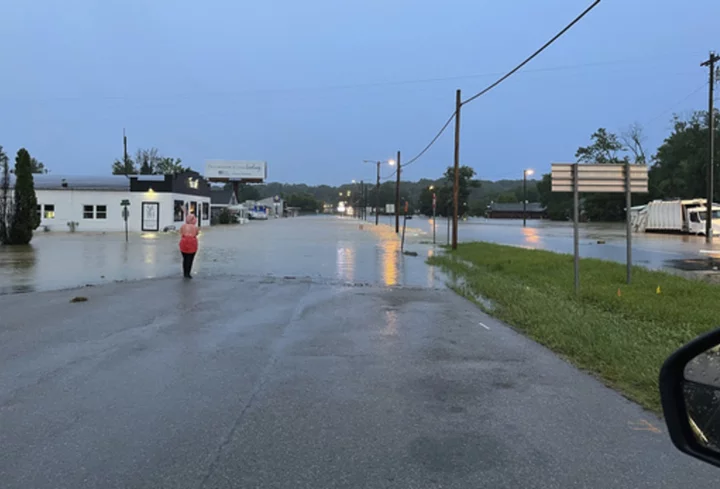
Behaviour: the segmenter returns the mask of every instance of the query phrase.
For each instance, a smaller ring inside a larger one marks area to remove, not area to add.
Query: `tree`
[[[0,164],[2,172],[2,179],[0,182],[0,243],[4,244],[9,241],[9,231],[11,211],[10,203],[10,175],[9,160],[1,145],[0,147]]]
[[[191,170],[190,168],[182,165],[182,160],[179,158],[165,157],[161,157],[158,161],[156,166],[154,170],[156,174],[166,175],[170,174],[173,175],[179,174]]]
[[[291,194],[286,200],[287,207],[296,207],[302,212],[316,213],[315,212],[323,209],[323,204],[310,194],[308,193],[304,193],[300,194]]]
[[[124,162],[120,160],[115,160],[112,166],[112,174],[117,175],[130,175],[137,174],[138,172],[134,162],[130,157],[128,157]]]
[[[635,123],[629,126],[620,136],[625,148],[633,154],[634,164],[645,164],[647,163],[645,150],[643,144],[645,140],[642,125]]]
[[[134,163],[140,167],[140,174],[148,175],[157,173],[157,168],[161,158],[157,149],[153,147],[149,149],[137,149]]]
[[[579,147],[575,155],[579,163],[596,163],[600,164],[609,163],[623,163],[627,158],[622,159],[618,157],[618,152],[626,149],[614,133],[608,133],[605,128],[599,128],[596,132],[591,135],[592,144],[586,147]]]
[[[615,134],[607,132],[606,128],[600,128],[591,135],[592,144],[585,147],[579,147],[575,155],[579,163],[614,164],[629,162],[628,156],[620,157],[619,152],[626,151],[625,147]],[[604,193],[588,194],[584,200],[584,211],[588,219],[592,221],[620,221],[625,219],[625,199],[622,194]]]
[[[519,198],[518,198],[515,192],[507,192],[498,196],[496,202],[501,203],[514,203],[521,202],[523,197]]]
[[[473,168],[468,166],[461,166],[459,170],[458,214],[459,216],[463,216],[469,212],[469,199],[472,189],[480,187],[480,182],[473,179],[475,172]],[[446,185],[442,187],[442,191],[443,197],[447,198],[446,195],[449,191],[449,196],[450,208],[449,212],[451,215],[453,211],[452,206],[453,199],[452,190],[454,186],[454,167],[450,166],[445,173],[445,177]],[[440,200],[438,200],[438,210],[440,210]]]
[[[572,214],[572,207],[573,203],[572,194],[566,193],[551,192],[551,173],[543,175],[541,181],[537,183],[537,189],[539,196],[540,203],[545,207],[549,219],[557,221],[565,221],[571,218]]]
[[[686,199],[706,196],[709,128],[707,111],[699,111],[692,114],[688,120],[682,120],[674,115],[674,126],[672,132],[658,149],[653,159],[653,163],[649,173],[650,197],[654,199],[663,198],[682,198]],[[716,138],[720,137],[720,112],[716,111],[715,116]],[[720,145],[716,144],[715,149],[715,161],[720,161]],[[714,201],[720,197],[720,189],[716,179]],[[715,172],[714,177],[718,178],[720,172]]]
[[[35,157],[31,157],[31,165],[32,173],[35,174],[47,174],[48,170],[46,169],[44,164],[36,159]]]
[[[33,231],[40,225],[40,219],[37,210],[37,199],[34,187],[31,159],[30,155],[26,149],[23,148],[18,151],[15,166],[15,182],[13,202],[13,210],[10,222],[7,244],[28,244],[31,240],[33,235]]]

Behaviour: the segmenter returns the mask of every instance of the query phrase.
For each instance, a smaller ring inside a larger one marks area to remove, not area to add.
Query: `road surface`
[[[328,262],[327,276],[285,277],[203,270],[193,281],[173,277],[104,284],[91,287],[0,296],[0,481],[3,489],[378,488],[705,488],[716,487],[719,471],[675,451],[660,420],[526,338],[499,323],[444,287],[388,279],[391,261],[382,261],[370,283],[335,276],[338,257],[302,244],[285,247],[286,259]],[[366,239],[367,233],[339,228],[334,246],[350,237]],[[424,269],[420,256],[407,269]],[[75,296],[86,296],[87,302],[69,302]],[[357,261],[357,270],[375,266]]]

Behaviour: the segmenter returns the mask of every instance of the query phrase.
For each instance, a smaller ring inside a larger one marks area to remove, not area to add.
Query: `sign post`
[[[125,234],[126,242],[128,242],[128,226],[129,210],[128,208],[131,202],[127,199],[123,199],[121,202],[121,206],[123,207],[122,214],[124,220],[125,230]]]
[[[632,239],[631,216],[632,193],[648,193],[648,169],[646,165],[633,165],[627,162],[620,164],[552,164],[552,192],[573,192],[574,272],[575,292],[579,293],[580,280],[579,271],[579,193],[624,193],[626,204],[626,264],[627,270],[626,281],[630,285],[632,277]]]

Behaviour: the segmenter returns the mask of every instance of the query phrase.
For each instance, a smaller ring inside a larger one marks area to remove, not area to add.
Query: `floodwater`
[[[573,230],[572,223],[535,220],[527,220],[527,227],[523,228],[521,220],[506,220],[477,218],[461,221],[458,230],[458,238],[460,242],[481,241],[573,254]],[[632,233],[633,264],[649,268],[672,271],[688,261],[703,260],[720,256],[720,238],[715,238],[713,244],[706,244],[704,237],[698,236],[649,233]],[[625,223],[582,223],[580,227],[580,253],[582,257],[600,259],[625,263],[626,257]],[[415,232],[424,235],[424,240],[432,241],[432,219],[415,216],[407,222],[408,228],[414,228]],[[445,245],[448,239],[447,220],[439,217],[436,226],[436,243]],[[386,216],[381,221],[388,224],[394,221]]]
[[[195,260],[194,273],[200,277],[228,275],[273,276],[394,286],[443,287],[444,279],[439,271],[423,263],[434,252],[432,241],[432,219],[415,217],[407,222],[405,250],[418,252],[417,258],[400,253],[400,242],[394,232],[394,218],[381,217],[381,226],[375,227],[374,222],[331,216],[314,216],[264,221],[252,221],[246,225],[205,227],[200,238],[200,250]],[[127,244],[123,233],[92,234],[88,233],[38,233],[28,247],[0,247],[0,294],[60,289],[111,282],[173,276],[181,274],[177,235],[173,233],[133,234]],[[529,221],[526,228],[517,220],[470,219],[459,224],[459,241],[483,241],[572,254],[572,224],[546,221]],[[683,263],[696,262],[708,263],[708,257],[720,255],[720,238],[709,246],[698,236],[633,233],[633,261],[635,265],[677,272]],[[582,224],[580,231],[580,255],[625,263],[625,226],[621,224]],[[447,243],[447,219],[437,219],[436,242],[440,245]]]
[[[234,275],[287,277],[393,286],[444,287],[439,271],[425,265],[424,260],[433,253],[433,247],[415,240],[411,249],[419,254],[415,257],[400,254],[400,243],[390,226],[375,226],[352,219],[329,216],[316,216],[264,221],[252,221],[245,225],[204,228],[200,237],[200,248],[194,264],[194,274],[199,277]],[[123,233],[92,234],[88,233],[37,233],[30,246],[14,247],[0,246],[0,294],[60,289],[111,282],[181,275],[181,259],[178,247],[178,236],[174,233],[131,234],[127,244]]]

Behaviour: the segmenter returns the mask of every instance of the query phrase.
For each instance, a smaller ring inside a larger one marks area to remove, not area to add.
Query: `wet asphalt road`
[[[290,277],[233,273],[233,267],[208,265],[192,282],[173,277],[101,285],[87,288],[0,296],[0,485],[3,489],[152,488],[569,488],[715,488],[719,472],[674,450],[661,421],[527,339],[480,312],[476,307],[426,278],[433,276],[419,257],[407,262],[385,255],[388,236],[340,227],[335,239],[346,244],[356,239],[355,256],[376,256],[377,261],[356,261],[354,281],[337,272],[344,258],[296,239],[297,247],[285,246],[287,263],[301,259],[328,264],[321,276]],[[69,303],[70,297],[86,295],[88,302]]]

